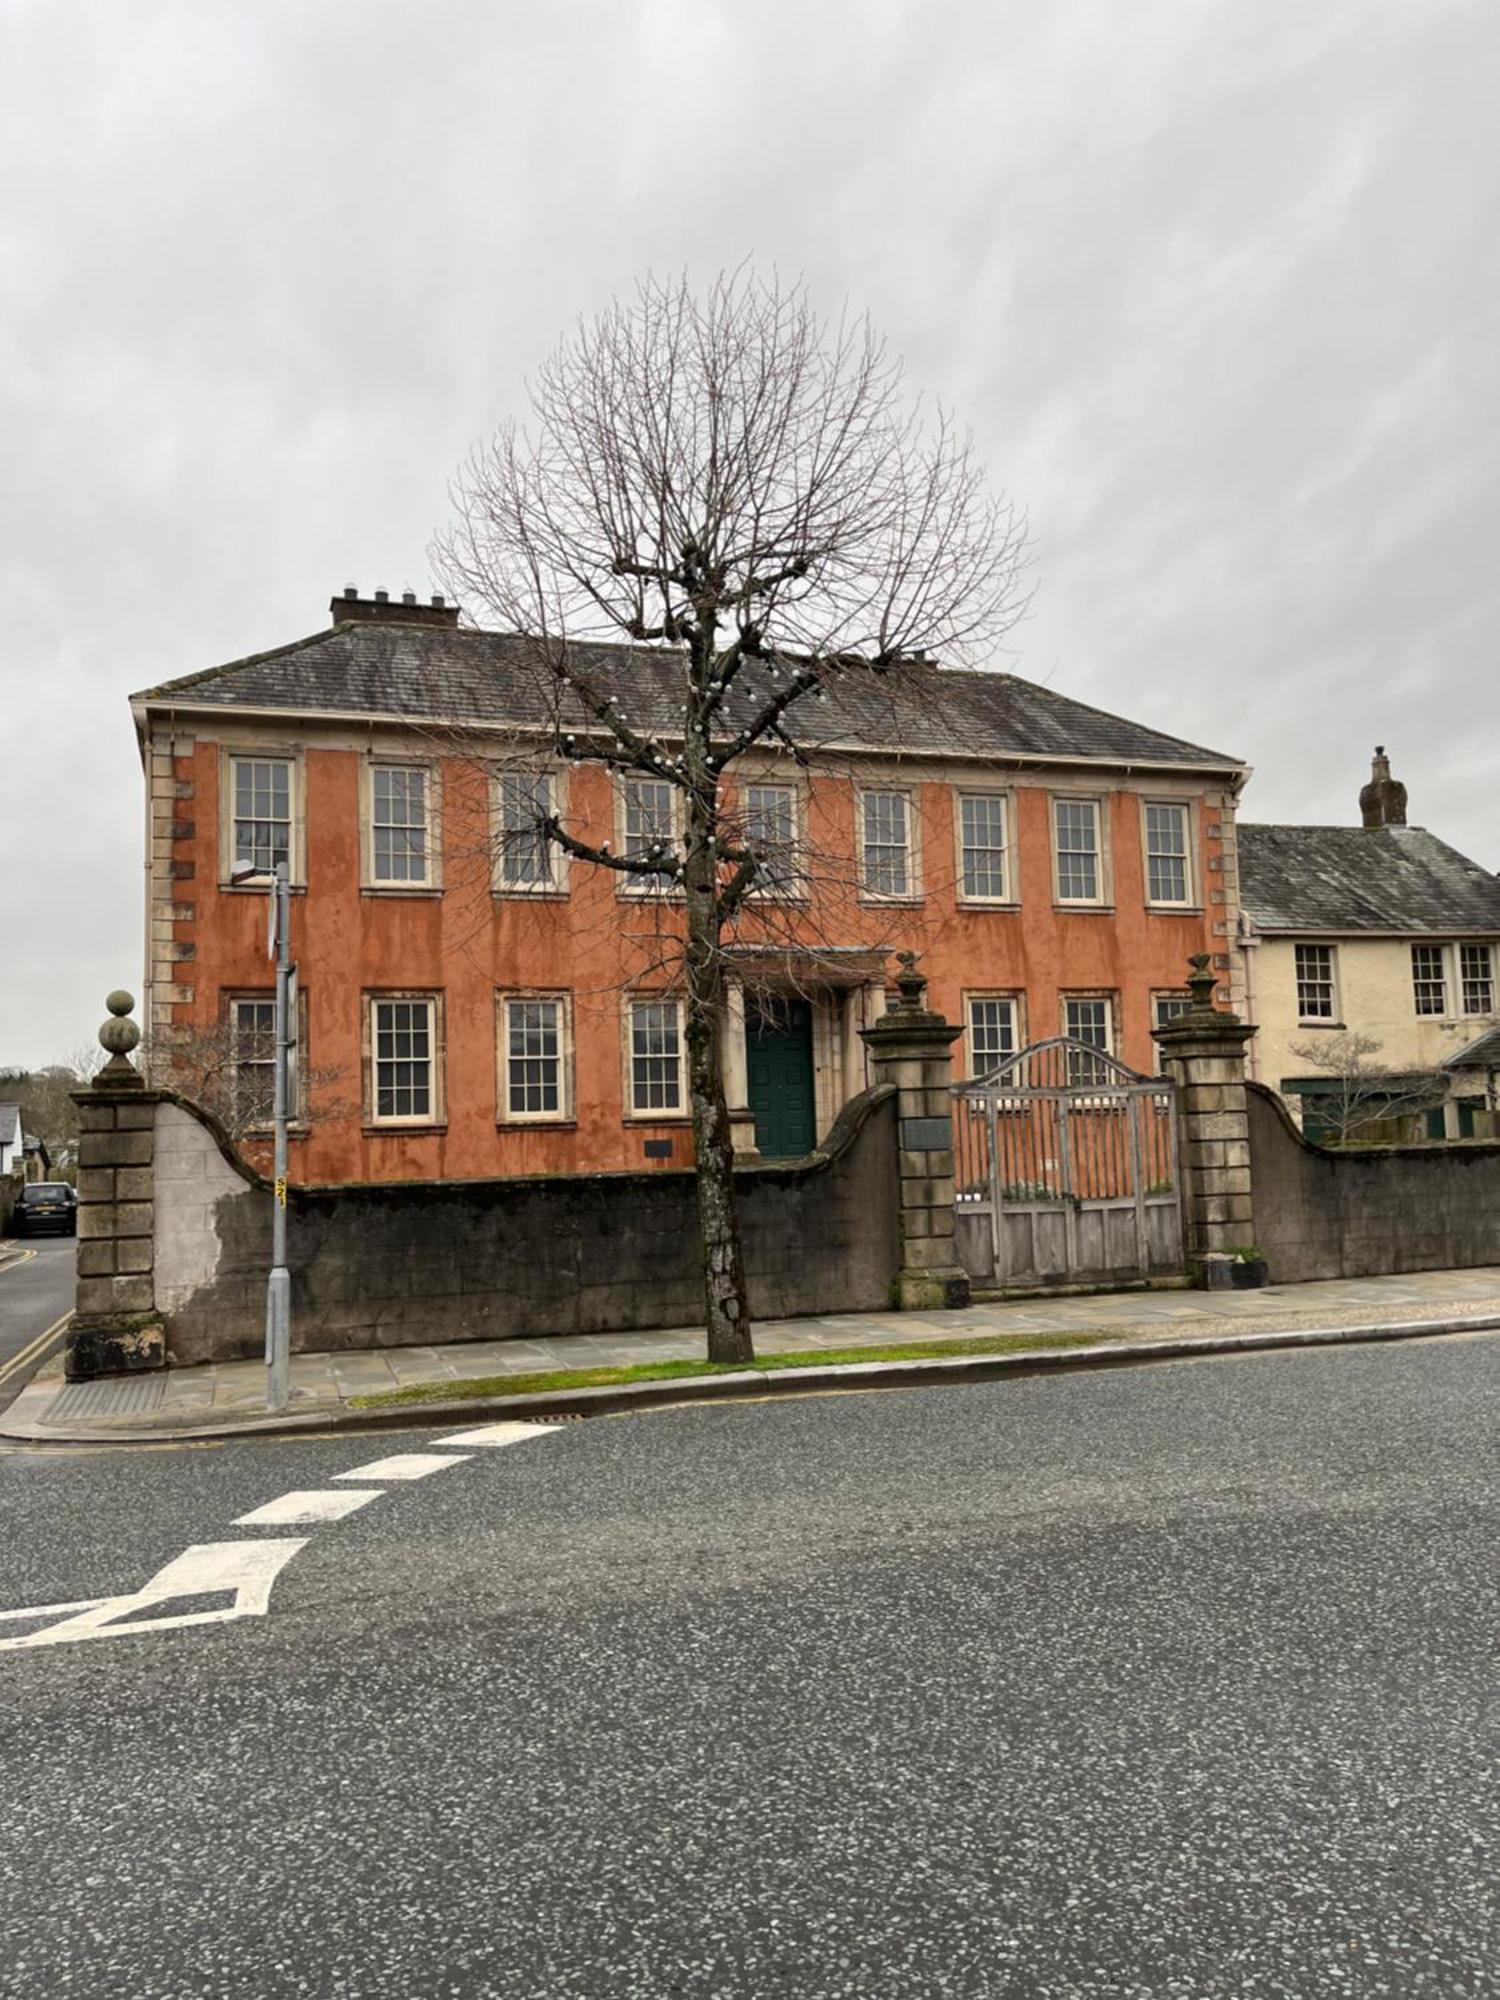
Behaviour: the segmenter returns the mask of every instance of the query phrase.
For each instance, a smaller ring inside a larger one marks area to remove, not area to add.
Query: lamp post
[[[288,1402],[291,1320],[287,1241],[288,1128],[291,1104],[291,1070],[296,1041],[295,1012],[295,970],[290,957],[288,862],[277,860],[271,873],[267,955],[275,960],[273,1124],[274,1132],[274,1189],[272,1267],[268,1279],[265,1342],[267,1374],[266,1403],[268,1410],[281,1410]],[[236,885],[264,879],[267,871],[248,860],[237,861],[230,880]]]

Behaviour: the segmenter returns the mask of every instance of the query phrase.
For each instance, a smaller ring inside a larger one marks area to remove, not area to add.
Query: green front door
[[[812,1049],[812,1014],[807,1001],[789,999],[746,1006],[746,1034],[749,1105],[754,1117],[757,1148],[764,1159],[798,1158],[812,1150],[816,1136]]]

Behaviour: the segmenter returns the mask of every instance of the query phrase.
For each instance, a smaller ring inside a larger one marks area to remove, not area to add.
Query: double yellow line
[[[43,1358],[48,1344],[65,1329],[73,1314],[70,1308],[48,1327],[0,1367],[0,1386],[4,1386],[16,1373]]]

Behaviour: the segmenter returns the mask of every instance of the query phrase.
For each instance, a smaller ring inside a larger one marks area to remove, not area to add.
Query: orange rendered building
[[[568,760],[524,670],[524,641],[459,628],[453,606],[337,596],[330,629],[272,652],[169,682],[133,698],[149,797],[147,1047],[217,1052],[202,1068],[227,1075],[251,1153],[264,1103],[272,970],[266,955],[266,868],[287,858],[299,984],[300,1064],[291,1174],[304,1184],[600,1171],[691,1163],[682,1027],[672,965],[681,907],[629,877],[563,858],[534,835],[538,798],[584,838],[626,849],[670,828],[671,797],[589,760],[586,740]],[[921,667],[898,687],[856,674],[834,686],[800,752],[748,751],[727,773],[744,811],[785,845],[778,892],[753,898],[735,932],[723,1071],[740,1145],[774,1158],[806,1153],[866,1081],[861,1029],[883,1012],[896,949],[919,951],[932,1005],[963,1026],[956,1070],[972,1075],[1028,1042],[1067,1032],[1153,1072],[1152,1026],[1180,1005],[1188,956],[1208,950],[1227,977],[1238,911],[1233,820],[1243,765],[1009,676]],[[660,648],[590,647],[591,669],[668,726],[677,656]]]

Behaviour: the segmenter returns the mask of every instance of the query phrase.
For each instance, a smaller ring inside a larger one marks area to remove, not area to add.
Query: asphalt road
[[[1,1650],[0,1994],[202,1996],[706,2000],[932,2000],[932,1996],[1466,1997],[1500,1993],[1496,1645],[1500,1341],[1472,1338],[1166,1365],[1029,1382],[691,1409],[574,1424],[495,1450],[441,1444],[444,1433],[0,1458],[0,1611],[131,1593],[194,1544],[305,1541],[276,1576],[264,1617]],[[231,1525],[289,1489],[352,1490],[338,1475],[413,1451],[449,1461],[323,1526]],[[0,1638],[41,1634],[74,1612],[0,1622]]]
[[[15,1256],[19,1260],[0,1267],[0,1410],[5,1408],[62,1338],[61,1330],[53,1341],[37,1347],[38,1338],[74,1306],[77,1241],[49,1235],[21,1240],[0,1239],[0,1256]]]

